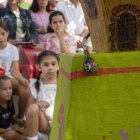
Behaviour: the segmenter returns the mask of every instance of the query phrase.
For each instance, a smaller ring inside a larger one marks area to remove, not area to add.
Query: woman
[[[6,21],[8,26],[9,32],[9,34],[8,41],[12,44],[17,46],[18,44],[18,42],[26,41],[30,41],[35,44],[36,43],[38,42],[38,35],[35,26],[34,22],[32,20],[31,14],[29,10],[26,10],[19,7],[21,0],[8,0],[8,2],[6,8],[4,8],[0,9],[0,19]]]
[[[44,46],[45,41],[44,41],[43,37],[44,39],[44,35],[47,31],[47,29],[49,22],[49,13],[47,11],[48,0],[33,0],[32,4],[30,8],[30,9],[32,12],[33,21],[35,22],[37,29],[37,31],[39,35],[39,43],[43,45]]]

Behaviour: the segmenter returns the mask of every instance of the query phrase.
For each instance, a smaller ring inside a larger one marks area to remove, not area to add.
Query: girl
[[[53,51],[58,54],[62,53],[67,52],[75,53],[76,52],[77,44],[75,39],[74,36],[69,35],[66,31],[65,23],[65,19],[63,13],[59,11],[55,11],[51,13],[49,18],[50,28],[48,28],[48,32],[45,37],[46,41],[45,48],[46,50],[50,50]]]
[[[42,51],[38,56],[39,70],[40,70],[39,74],[38,79],[32,79],[30,83],[30,86],[32,95],[30,99],[30,104],[27,110],[26,118],[27,126],[27,140],[38,140],[38,135],[37,137],[38,131],[45,134],[47,133],[48,134],[49,119],[52,119],[53,113],[54,104],[55,100],[57,84],[57,73],[59,69],[58,62],[59,62],[59,58],[56,53],[55,53],[51,51]],[[50,111],[52,112],[47,112],[47,115],[44,111],[44,110]]]
[[[31,14],[29,10],[26,10],[19,7],[19,4],[23,1],[21,0],[7,0],[8,2],[6,8],[4,8],[0,9],[0,19],[2,19],[6,21],[9,29],[8,41],[12,44],[16,46],[20,46],[19,45],[18,43],[24,41],[30,41],[34,44],[36,44],[38,41],[38,35],[35,26],[34,22],[32,20]]]
[[[44,39],[43,38],[47,31],[47,29],[49,22],[49,13],[47,11],[48,0],[33,0],[32,4],[30,8],[30,9],[32,12],[33,21],[35,22],[37,29],[37,30],[39,37],[39,42],[43,47],[44,43]]]
[[[19,70],[19,56],[17,48],[11,44],[7,42],[8,37],[9,33],[8,27],[4,21],[0,21],[0,60],[1,66],[3,66],[4,67],[6,71],[6,75],[12,77],[12,81],[14,94],[19,96],[19,113],[18,117],[21,118],[23,117],[27,106],[28,97],[26,85],[27,85],[27,81],[28,80],[24,79]]]
[[[8,140],[25,140],[25,138],[22,134],[24,133],[24,129],[19,127],[15,127],[13,130],[11,127],[11,123],[14,121],[16,121],[17,124],[20,120],[15,120],[13,116],[15,112],[13,104],[11,99],[12,97],[12,84],[11,79],[7,76],[0,76],[0,136],[5,139]]]

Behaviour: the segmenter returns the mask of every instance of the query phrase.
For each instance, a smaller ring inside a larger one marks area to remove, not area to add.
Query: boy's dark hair
[[[62,17],[65,23],[65,18],[63,12],[59,11],[54,11],[53,13],[52,11],[49,17],[49,24],[50,24],[51,24],[52,20],[52,18],[58,16],[62,16]],[[47,30],[47,33],[51,33],[55,31],[50,27],[50,25],[48,26]]]
[[[38,56],[37,60],[39,65],[40,65],[42,61],[43,61],[45,57],[50,56],[51,56],[55,57],[58,63],[59,63],[59,57],[55,52],[47,50],[43,51],[42,51]],[[35,87],[37,91],[37,93],[40,89],[40,81],[39,83],[41,73],[42,73],[40,70],[37,78],[37,81],[35,83]]]

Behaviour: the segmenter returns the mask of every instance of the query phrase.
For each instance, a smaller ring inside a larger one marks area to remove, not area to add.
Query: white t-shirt
[[[70,2],[70,0],[62,0],[64,1],[60,1],[57,5],[56,7],[57,9],[58,10],[62,12],[63,12],[66,22],[68,30],[71,34],[76,35],[80,35],[83,31],[85,27],[86,24],[84,15],[82,7],[80,1],[79,3],[76,8],[73,3]]]
[[[55,98],[56,94],[57,86],[56,84],[43,84],[41,80],[40,81],[40,88],[39,92],[36,91],[35,86],[36,79],[30,79],[30,85],[31,93],[33,96],[37,101],[46,101],[48,102],[50,106],[55,104]]]
[[[19,61],[19,56],[18,49],[13,45],[9,43],[7,43],[7,45],[4,49],[0,49],[0,65],[2,65],[6,70],[6,75],[11,75],[12,67],[12,63],[15,61]]]

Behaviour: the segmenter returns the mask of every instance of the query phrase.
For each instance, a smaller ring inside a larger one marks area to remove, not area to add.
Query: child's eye
[[[55,64],[57,63],[52,63],[53,66],[57,65]]]
[[[2,36],[5,36],[5,33],[1,32],[3,33],[0,33]]]
[[[44,63],[41,65],[46,66],[50,65],[48,64],[50,63]]]
[[[12,87],[9,87],[9,90],[12,90]]]
[[[1,90],[6,90],[6,88],[1,88]]]
[[[53,24],[57,24],[57,21],[54,21]]]
[[[62,23],[64,21],[60,20],[59,23]]]

